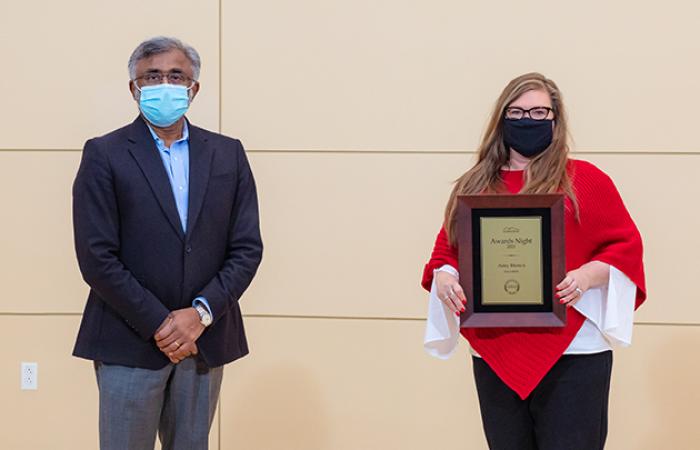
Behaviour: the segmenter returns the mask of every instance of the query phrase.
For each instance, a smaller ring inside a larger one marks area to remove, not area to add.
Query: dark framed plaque
[[[461,314],[461,327],[561,327],[566,325],[566,307],[555,298],[556,285],[565,277],[564,195],[560,194],[485,194],[458,196],[457,217],[457,238],[458,242],[460,283],[467,298],[466,311]]]

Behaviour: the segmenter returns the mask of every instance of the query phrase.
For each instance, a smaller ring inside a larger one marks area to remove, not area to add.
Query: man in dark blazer
[[[199,89],[200,60],[197,51],[176,39],[160,37],[145,41],[135,49],[129,61],[130,89],[142,113],[133,123],[86,143],[73,188],[73,211],[75,244],[80,269],[90,291],[73,354],[94,361],[100,397],[100,449],[153,449],[157,433],[164,449],[207,449],[210,426],[217,403],[224,364],[246,355],[248,350],[238,301],[254,277],[262,255],[257,198],[254,180],[241,142],[191,125],[183,116]]]

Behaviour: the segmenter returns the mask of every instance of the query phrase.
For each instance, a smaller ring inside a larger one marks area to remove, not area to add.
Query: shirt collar
[[[189,137],[189,133],[188,124],[185,119],[183,126],[182,134],[181,138],[174,142],[173,145],[180,142],[184,141],[188,141]],[[165,145],[162,139],[160,139],[151,126],[147,121],[145,121],[148,128],[154,140],[155,140],[159,147],[165,148]]]

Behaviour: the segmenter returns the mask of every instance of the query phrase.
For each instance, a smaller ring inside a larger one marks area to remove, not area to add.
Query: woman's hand
[[[608,282],[610,265],[599,261],[591,261],[574,270],[568,272],[560,284],[556,286],[556,297],[560,303],[565,304],[570,307],[577,303],[588,289],[603,286]]]
[[[466,297],[458,281],[457,277],[445,271],[438,271],[435,275],[435,279],[438,298],[453,312],[458,316],[465,311]]]

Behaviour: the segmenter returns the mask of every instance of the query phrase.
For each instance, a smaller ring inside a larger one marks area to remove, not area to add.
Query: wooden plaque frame
[[[566,306],[561,304],[555,297],[556,287],[565,277],[565,253],[564,198],[563,194],[484,194],[458,196],[457,215],[457,238],[458,242],[460,283],[467,298],[466,310],[460,316],[461,327],[477,328],[486,327],[562,327],[566,325]],[[542,277],[542,304],[492,304],[484,305],[481,295],[481,240],[480,217],[531,217],[541,217]]]

